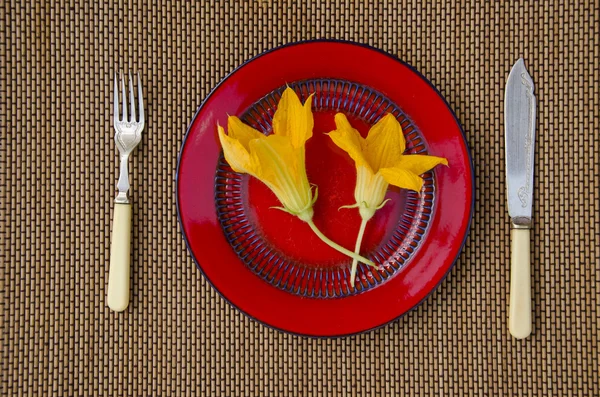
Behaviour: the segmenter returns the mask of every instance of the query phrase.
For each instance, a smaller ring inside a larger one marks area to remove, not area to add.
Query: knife
[[[505,150],[508,210],[511,221],[511,258],[509,324],[509,330],[512,336],[518,339],[526,338],[530,335],[532,326],[531,311],[531,273],[530,250],[530,232],[532,225],[532,209],[536,111],[536,101],[533,82],[525,67],[524,61],[521,57],[511,69],[506,85],[505,94]]]

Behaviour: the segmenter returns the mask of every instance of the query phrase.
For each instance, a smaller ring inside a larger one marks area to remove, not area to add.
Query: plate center
[[[390,200],[368,223],[360,252],[379,266],[375,269],[359,263],[354,289],[349,285],[351,259],[328,246],[315,235],[307,224],[296,217],[273,208],[281,205],[274,194],[261,182],[251,177],[233,172],[222,156],[217,167],[215,182],[215,199],[218,217],[226,237],[234,250],[251,271],[273,286],[301,296],[317,298],[332,298],[348,296],[375,288],[397,274],[420,246],[428,227],[433,210],[435,191],[434,173],[423,174],[424,183],[421,194],[391,187],[386,195]],[[402,125],[408,153],[426,153],[425,143],[421,135],[408,117],[393,103],[382,94],[359,84],[342,80],[318,79],[289,83],[303,101],[314,92],[313,109],[315,127],[306,147],[306,164],[309,181],[319,187],[319,196],[314,208],[314,222],[323,233],[337,243],[353,251],[360,223],[358,209],[339,209],[342,205],[353,205],[356,174],[355,165],[348,155],[336,146],[326,134],[335,128],[334,116],[338,112],[344,113],[354,127],[365,137],[372,125],[387,113],[393,114]],[[282,86],[254,103],[241,117],[244,122],[266,134],[271,134],[272,118],[282,93],[286,86]]]

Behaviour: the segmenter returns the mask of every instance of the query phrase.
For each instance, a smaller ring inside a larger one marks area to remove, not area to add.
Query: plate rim
[[[414,67],[396,56],[385,51],[367,44],[349,40],[331,39],[310,39],[291,42],[268,49],[248,59],[226,74],[210,91],[203,99],[195,112],[188,125],[178,153],[175,177],[175,203],[179,228],[188,252],[198,269],[209,284],[229,305],[249,318],[271,329],[291,335],[307,338],[320,339],[334,339],[354,336],[368,333],[387,326],[397,321],[423,304],[441,285],[455,266],[464,248],[470,232],[474,210],[476,185],[472,155],[464,129],[456,114],[445,98],[433,83]],[[240,69],[257,59],[276,51],[289,47],[300,45],[312,44],[314,43],[334,43],[362,47],[380,53],[405,66],[427,84],[443,102],[455,121],[461,134],[464,143],[468,161],[470,167],[471,199],[465,232],[456,254],[447,270],[440,279],[423,298],[403,313],[383,323],[360,331],[330,335],[321,335],[296,332],[269,324],[255,317],[235,304],[222,293],[209,278],[202,268],[191,247],[187,236],[185,232],[181,214],[179,192],[179,176],[182,156],[186,142],[197,117],[215,92]]]

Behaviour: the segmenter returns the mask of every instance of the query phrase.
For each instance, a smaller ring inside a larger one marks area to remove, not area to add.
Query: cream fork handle
[[[114,214],[112,228],[110,260],[110,264],[107,294],[107,303],[110,308],[117,312],[123,311],[128,307],[130,294],[130,253],[131,231],[131,204],[127,203],[116,203],[114,209]]]

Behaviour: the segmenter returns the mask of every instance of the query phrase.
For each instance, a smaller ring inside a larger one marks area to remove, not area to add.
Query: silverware
[[[532,323],[531,316],[531,278],[530,245],[530,231],[532,224],[532,206],[536,112],[536,101],[533,82],[525,67],[523,59],[521,57],[513,67],[507,80],[505,94],[505,142],[508,209],[512,224],[511,237],[511,268],[509,322],[509,331],[516,338],[520,339],[528,337],[531,332]]]
[[[138,109],[139,117],[136,117],[136,104],[132,77],[129,73],[129,98],[130,104],[128,109],[125,82],[122,72],[120,78],[122,97],[122,112],[119,116],[119,89],[117,76],[115,73],[114,84],[114,116],[115,140],[120,156],[120,172],[117,186],[118,192],[115,202],[112,228],[110,266],[107,293],[107,304],[114,311],[124,311],[129,303],[130,285],[129,287],[130,271],[131,214],[131,205],[128,198],[129,183],[128,164],[129,155],[141,141],[141,134],[145,123],[141,80],[138,72],[137,78],[138,98]]]

